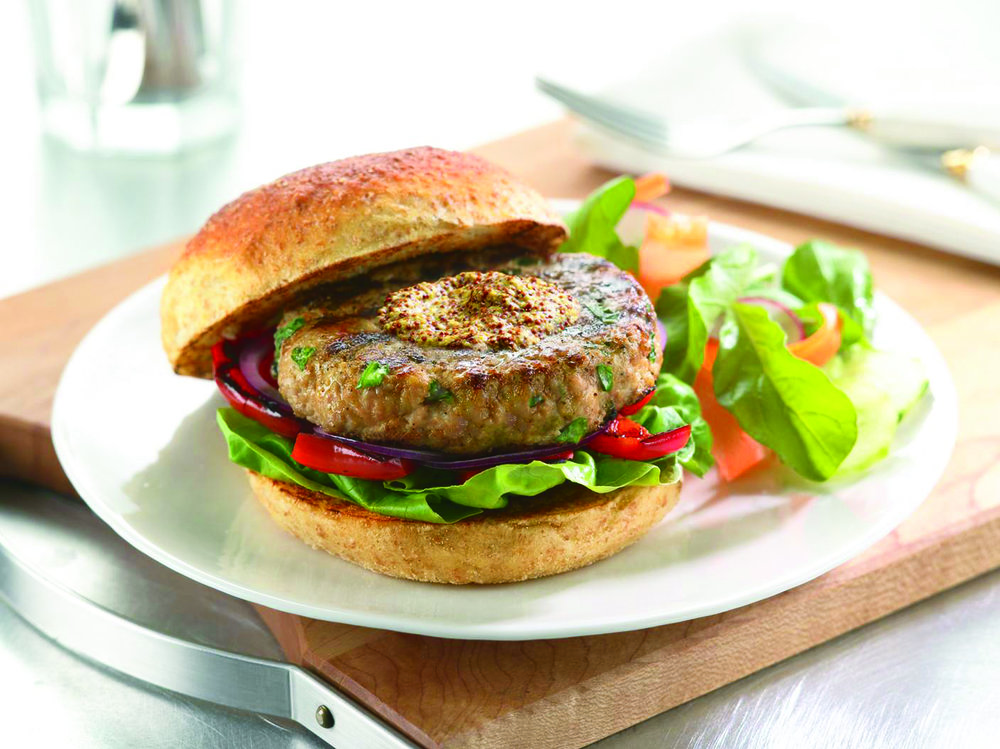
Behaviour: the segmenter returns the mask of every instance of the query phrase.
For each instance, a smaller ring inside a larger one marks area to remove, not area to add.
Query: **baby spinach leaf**
[[[785,334],[779,325],[770,319],[764,308],[734,303],[720,331],[720,349],[713,369],[714,389],[718,401],[734,415],[743,429],[755,439],[774,450],[782,461],[807,479],[820,481],[830,478],[851,451],[857,439],[857,415],[850,399],[817,367],[794,356],[785,345]]]
[[[699,401],[691,386],[670,374],[661,372],[657,380],[655,393],[650,402],[631,418],[655,434],[664,432],[687,424],[691,425],[692,431],[688,444],[676,455],[677,459],[686,469],[699,476],[703,476],[714,463],[711,452],[712,444],[712,435],[709,427],[702,417]]]
[[[865,256],[859,251],[844,249],[820,240],[813,240],[799,246],[785,262],[782,272],[782,287],[807,302],[829,302],[835,304],[860,326],[865,336],[870,337],[874,326],[875,314],[873,303],[873,280]]]
[[[569,229],[569,237],[559,249],[563,252],[583,252],[607,259],[623,270],[638,274],[638,248],[623,244],[615,228],[628,209],[635,195],[635,182],[629,177],[623,176],[608,182],[589,195],[579,209],[566,216],[566,222]]]
[[[757,261],[757,252],[749,245],[739,245],[728,249],[708,261],[690,274],[680,283],[664,287],[656,304],[657,315],[664,323],[667,333],[663,369],[689,383],[693,381],[703,361],[705,348],[710,332],[722,315],[743,293],[748,284],[754,280]]]

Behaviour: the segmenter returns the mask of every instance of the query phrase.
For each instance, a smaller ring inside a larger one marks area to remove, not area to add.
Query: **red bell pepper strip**
[[[655,394],[655,388],[638,401],[632,404],[624,406],[619,409],[619,414],[625,416],[633,415],[638,412],[642,408],[648,404]]]
[[[652,435],[643,426],[619,415],[611,423],[606,431],[593,437],[587,444],[586,448],[595,452],[623,459],[643,461],[655,460],[678,451],[687,443],[691,432],[690,424],[664,433]]]
[[[217,387],[229,403],[241,414],[262,424],[282,436],[293,438],[303,430],[303,424],[297,418],[283,414],[276,408],[271,405],[247,382],[236,361],[229,353],[234,342],[224,340],[213,346],[212,352],[214,377]]]
[[[414,461],[397,458],[380,458],[372,456],[335,441],[303,432],[297,436],[291,455],[292,459],[304,466],[328,473],[371,480],[390,480],[402,478],[414,471],[415,465]]]

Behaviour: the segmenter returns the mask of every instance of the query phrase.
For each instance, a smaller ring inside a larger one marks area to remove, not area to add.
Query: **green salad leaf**
[[[756,278],[758,258],[755,249],[746,245],[739,245],[728,249],[709,260],[678,283],[664,288],[656,304],[657,315],[663,321],[667,334],[663,369],[688,383],[692,383],[703,361],[705,348],[710,332],[715,324]]]
[[[899,354],[874,350],[866,345],[855,345],[829,362],[824,368],[832,383],[844,392],[853,403],[857,414],[858,439],[837,473],[843,474],[864,470],[888,455],[900,421],[916,404],[927,390],[928,380],[920,361]]]
[[[597,493],[607,493],[630,485],[653,486],[674,483],[680,478],[680,468],[674,455],[650,462],[621,460],[577,449],[573,459],[559,463],[532,462],[525,464],[506,464],[487,469],[457,484],[454,472],[422,468],[402,479],[384,482],[359,479],[324,473],[300,465],[291,458],[292,442],[232,409],[222,407],[217,414],[217,422],[228,444],[230,461],[262,475],[352,502],[377,514],[436,523],[453,523],[486,510],[505,508],[510,496],[532,497],[566,482],[577,484]]]
[[[703,476],[715,463],[711,453],[712,439],[710,428],[702,417],[699,400],[690,386],[669,373],[661,372],[656,383],[656,390],[650,402],[631,418],[654,434],[665,432],[689,424],[693,429],[688,443],[675,457],[683,467],[698,476]]]
[[[781,287],[806,302],[830,302],[836,305],[860,326],[865,336],[870,338],[875,322],[873,280],[865,256],[859,251],[844,249],[820,240],[813,240],[798,246],[782,268]]]
[[[771,319],[763,308],[737,303],[731,306],[721,330],[719,352],[712,370],[716,399],[736,417],[743,429],[755,439],[775,451],[781,460],[801,475],[812,480],[821,481],[831,477],[854,447],[858,432],[856,411],[851,401],[819,368],[794,356],[786,347],[784,330]]]
[[[273,432],[268,428],[230,408],[222,408],[217,411],[217,422],[227,442],[230,461],[270,478],[301,486],[306,489],[350,501],[374,513],[408,519],[440,523],[452,523],[477,514],[479,510],[451,503],[432,496],[402,496],[397,492],[387,489],[379,482],[329,474],[300,465],[291,458],[293,442]]]
[[[563,252],[583,252],[607,259],[623,270],[638,274],[638,247],[624,245],[615,228],[627,211],[635,195],[635,182],[629,177],[623,176],[610,181],[599,188],[586,198],[579,209],[567,215],[565,220],[569,229],[569,238],[558,248]]]

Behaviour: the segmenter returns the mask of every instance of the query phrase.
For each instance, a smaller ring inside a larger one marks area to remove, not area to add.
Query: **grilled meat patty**
[[[652,304],[636,280],[610,263],[592,255],[559,253],[545,259],[509,248],[475,253],[454,253],[387,266],[364,277],[323,289],[301,307],[286,313],[279,329],[281,351],[278,360],[278,388],[297,414],[331,433],[363,440],[467,454],[514,450],[529,446],[573,442],[602,425],[618,408],[636,401],[653,388],[661,362]],[[576,320],[526,347],[485,350],[422,345],[387,333],[379,325],[379,312],[387,296],[398,289],[472,270],[534,276],[561,288],[580,304]]]

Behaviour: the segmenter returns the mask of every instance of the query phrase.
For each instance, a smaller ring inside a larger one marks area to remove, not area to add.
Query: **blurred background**
[[[300,167],[353,154],[423,144],[464,149],[564,116],[565,108],[536,89],[535,76],[673,118],[751,113],[779,106],[919,100],[924,108],[951,110],[956,95],[984,110],[1000,104],[1000,4],[990,0],[962,0],[945,3],[726,1],[691,3],[654,2],[350,3],[307,2],[255,3],[237,0],[25,0],[0,4],[0,58],[6,99],[0,155],[4,170],[5,260],[0,297],[196,230],[217,207],[249,188]],[[957,245],[1000,246],[1000,212],[982,196],[973,196],[919,159],[843,132],[777,134],[720,159],[686,166],[607,141],[607,133],[580,131],[577,145],[595,161],[617,169],[667,168],[677,183],[753,198],[755,187],[780,174],[785,180],[759,200],[809,212],[810,205],[788,205],[788,186],[803,182],[803,171],[829,173],[843,196],[868,179],[842,165],[875,166],[890,179],[862,202],[850,200],[838,210],[851,216],[884,197],[913,193],[897,216],[912,234],[908,214],[937,206],[942,247],[958,227],[975,233]]]

